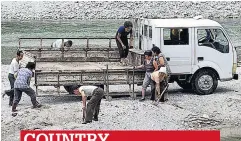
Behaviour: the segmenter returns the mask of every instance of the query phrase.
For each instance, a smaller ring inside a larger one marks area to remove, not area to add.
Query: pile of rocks
[[[171,2],[163,1],[149,1],[145,2],[141,1],[63,1],[23,1],[5,1],[1,2],[2,10],[2,20],[9,19],[27,20],[40,19],[38,20],[47,19],[108,19],[125,19],[137,17],[156,18],[162,18],[185,17],[193,17],[198,15],[202,15],[206,18],[239,18],[241,15],[241,1],[223,1],[219,2],[215,1],[204,1],[198,2],[184,1],[180,2],[176,1]]]

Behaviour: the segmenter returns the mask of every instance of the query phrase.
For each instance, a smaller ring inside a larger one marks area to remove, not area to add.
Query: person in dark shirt
[[[129,49],[129,48],[133,48],[133,32],[132,30],[133,26],[132,22],[128,21],[127,20],[124,24],[124,26],[120,26],[116,34],[116,38],[117,48],[118,46],[121,62],[124,65],[128,64],[127,63],[127,59],[126,59],[128,55]],[[127,37],[130,33],[130,47],[128,43],[128,39]]]
[[[146,90],[149,84],[150,86],[151,84],[151,91],[155,90],[154,84],[152,80],[151,79],[151,73],[157,70],[158,69],[154,62],[154,58],[152,56],[152,52],[151,50],[147,50],[147,52],[146,50],[144,54],[145,56],[145,60],[143,64],[144,65],[136,66],[135,65],[134,69],[141,69],[141,68],[145,69],[146,73],[145,72],[145,77],[143,81],[142,90],[142,99],[141,97],[140,101],[144,101],[145,100],[145,96]],[[152,98],[151,99],[152,101]]]

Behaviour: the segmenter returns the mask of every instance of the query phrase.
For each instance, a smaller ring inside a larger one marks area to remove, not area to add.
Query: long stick
[[[86,119],[86,105],[87,97],[86,96],[82,94],[82,96],[83,108],[82,107],[83,111],[83,118],[82,119],[84,123]]]
[[[162,92],[159,98],[158,97],[154,104],[155,105],[157,106],[160,100],[168,87],[168,84]]]
[[[83,108],[83,119],[82,117],[83,122],[85,122],[86,116],[86,108]]]

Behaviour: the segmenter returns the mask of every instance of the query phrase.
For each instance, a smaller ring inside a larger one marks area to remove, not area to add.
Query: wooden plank
[[[88,54],[94,54],[98,55],[97,54],[101,55],[103,54],[107,55],[108,54],[108,50],[109,52],[111,54],[119,55],[119,51],[114,49],[109,50],[108,49],[92,49],[88,50],[82,49],[78,49],[80,50],[64,50],[64,53],[67,54],[73,54],[77,53],[79,54],[83,54],[87,51]],[[47,50],[41,49],[41,52],[44,54],[57,54],[61,53],[61,50]],[[38,50],[24,50],[24,52],[30,53],[34,55],[35,55],[39,52],[39,48]]]
[[[108,45],[102,44],[104,45],[94,44],[89,44],[89,49],[94,50],[102,50],[102,49],[106,50],[108,47]],[[82,45],[74,45],[69,48],[69,50],[71,50],[75,51],[80,50],[84,50],[86,49],[86,45],[84,44],[80,44]],[[39,46],[25,46],[20,48],[22,49],[20,50],[31,51],[35,51],[39,49],[41,47]],[[53,51],[58,51],[61,49],[55,48],[50,47],[52,46],[48,46],[44,45],[46,46],[42,46],[42,48],[45,52],[46,50]],[[115,45],[110,48],[112,51],[112,49],[114,50],[118,50],[118,47]],[[67,48],[64,48],[64,50],[68,50]]]
[[[61,93],[61,95],[47,94],[38,95],[37,97],[51,97],[55,96],[62,97],[80,97],[82,96],[73,94],[65,93]],[[130,95],[126,94],[128,92],[109,92],[109,96],[128,96]],[[141,95],[140,92],[135,92],[136,95]],[[108,96],[106,94],[103,96]],[[149,94],[148,92],[147,95]]]
[[[45,57],[47,58],[42,57],[41,58],[37,58],[36,61],[39,62],[108,62],[109,60],[108,58],[100,57],[71,57],[57,58],[53,58]],[[119,62],[119,58],[110,58],[112,62]]]
[[[54,37],[42,38],[31,37],[27,38],[19,38],[19,40],[25,40],[34,39],[38,40],[43,39],[116,39],[113,37],[114,38],[106,37],[80,37],[68,38],[70,37],[62,38],[58,38]]]
[[[99,81],[82,81],[84,82],[77,81],[73,82],[67,81],[59,81],[59,83],[56,81],[51,82],[49,81],[38,81],[36,85],[35,83],[35,86],[57,86],[72,85],[95,85],[102,84],[107,85],[103,82],[105,81],[103,80]],[[128,83],[127,83],[125,79],[125,81],[121,81],[118,80],[114,81],[109,81],[109,85],[125,85],[130,84]],[[136,80],[134,84],[138,84],[142,83],[144,78],[141,80],[137,81]],[[129,83],[132,84],[132,82]]]
[[[99,84],[108,83],[104,80],[107,78],[103,77],[106,75],[104,75],[106,71],[105,70],[88,72],[89,71],[78,71],[72,72],[60,71],[62,72],[56,71],[52,71],[46,72],[37,70],[35,73],[38,80],[37,84],[40,85],[44,85],[49,86],[47,85],[52,85],[79,84],[95,84],[97,83]],[[135,82],[135,84],[141,83],[143,80],[145,76],[145,72],[140,70],[135,72],[135,81],[134,81],[133,80],[133,71],[131,70],[121,70],[117,69],[115,70],[109,70],[108,75],[108,81],[110,85],[125,84],[131,84]]]
[[[72,70],[74,71],[70,70],[60,70],[63,71],[59,74],[64,75],[79,74],[82,72],[83,73],[87,73],[89,75],[97,73],[100,75],[104,73],[102,72],[106,70],[105,69],[101,69],[99,70]],[[35,69],[35,73],[38,75],[40,74],[44,75],[53,74],[57,74],[59,70],[50,71],[36,70]],[[112,73],[118,73],[116,74],[120,73],[122,75],[124,75],[122,74],[126,72],[126,71],[122,69],[110,69],[109,72]],[[135,75],[141,75],[141,74],[145,75],[145,71],[143,70],[135,70]],[[130,74],[133,70],[131,69],[130,69],[128,70]]]

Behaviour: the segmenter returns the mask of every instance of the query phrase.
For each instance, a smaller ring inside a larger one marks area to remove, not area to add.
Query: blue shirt
[[[14,84],[14,88],[29,88],[30,86],[29,87],[30,83],[30,79],[32,76],[32,71],[30,69],[26,68],[22,68],[20,69],[19,69],[17,73],[17,77]]]
[[[117,37],[118,33],[121,34],[121,38],[128,38],[126,37],[130,34],[132,34],[132,29],[128,32],[125,31],[125,27],[124,26],[120,26],[116,34]]]

